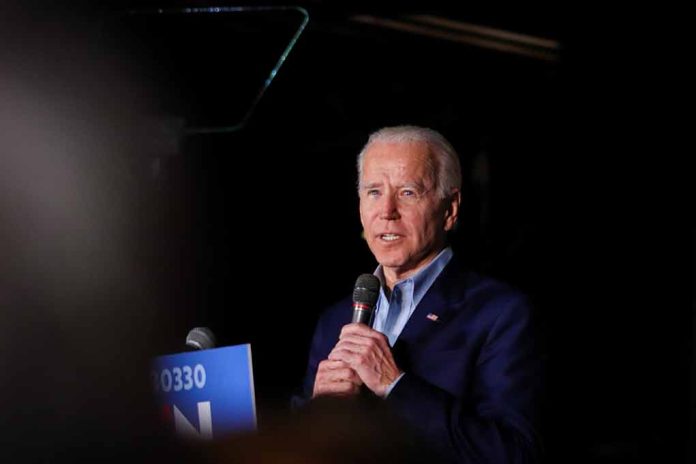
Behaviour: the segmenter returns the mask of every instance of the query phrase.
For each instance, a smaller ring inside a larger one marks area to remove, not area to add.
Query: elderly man
[[[529,307],[524,296],[506,285],[466,270],[448,245],[447,234],[456,225],[461,199],[461,170],[457,153],[441,134],[430,129],[408,126],[384,128],[372,134],[358,157],[360,216],[368,246],[379,264],[375,273],[381,285],[373,327],[351,322],[351,300],[341,301],[323,313],[314,335],[304,387],[306,397],[353,396],[366,388],[411,425],[426,444],[438,451],[443,461],[473,463],[536,462],[539,458],[538,407],[541,385],[541,364],[532,333]]]

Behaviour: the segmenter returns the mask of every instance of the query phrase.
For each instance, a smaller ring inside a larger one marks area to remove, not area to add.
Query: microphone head
[[[355,284],[352,298],[354,303],[357,303],[368,306],[371,308],[375,305],[379,297],[380,283],[379,279],[372,274],[366,274],[361,274],[357,279]]]
[[[212,331],[206,327],[196,327],[190,330],[186,338],[186,345],[197,350],[210,349],[216,347],[216,339]]]

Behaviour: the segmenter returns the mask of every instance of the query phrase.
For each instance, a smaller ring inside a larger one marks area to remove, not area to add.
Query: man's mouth
[[[401,238],[402,238],[402,236],[397,234],[380,234],[379,237],[380,239],[388,242],[392,242]]]

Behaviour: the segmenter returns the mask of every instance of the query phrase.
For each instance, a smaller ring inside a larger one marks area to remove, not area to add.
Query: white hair
[[[358,188],[362,178],[364,159],[367,150],[374,142],[402,143],[413,142],[425,142],[430,150],[431,158],[430,162],[439,197],[443,199],[448,197],[455,189],[460,191],[462,180],[461,168],[458,154],[443,135],[433,129],[415,126],[404,125],[402,126],[386,127],[373,132],[357,157],[358,183]]]

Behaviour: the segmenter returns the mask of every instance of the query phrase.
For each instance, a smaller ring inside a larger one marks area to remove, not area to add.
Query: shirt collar
[[[431,286],[440,273],[449,262],[454,254],[450,246],[443,249],[434,259],[416,273],[407,278],[397,282],[394,287],[404,287],[412,289],[413,293],[413,306],[417,305]],[[386,294],[384,293],[385,279],[382,265],[378,265],[377,269],[374,271],[374,275],[380,280],[381,284],[380,292],[382,297],[386,298]]]

